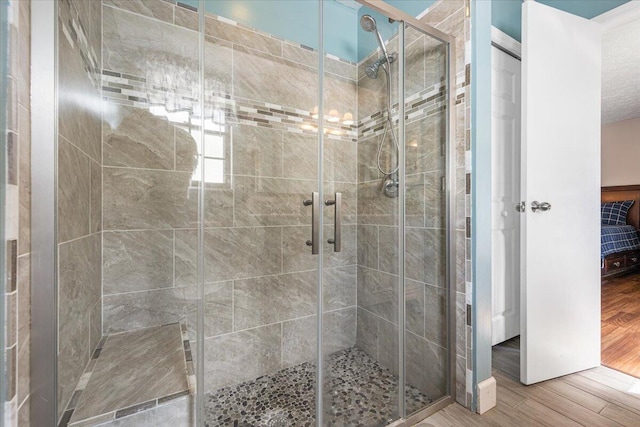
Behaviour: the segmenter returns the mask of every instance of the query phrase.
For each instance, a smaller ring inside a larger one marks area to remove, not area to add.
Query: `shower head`
[[[370,15],[363,15],[360,20],[360,24],[363,29],[368,32],[373,32],[376,34],[378,43],[380,48],[383,53],[384,57],[388,59],[386,48],[384,42],[380,33],[377,29],[377,25],[375,19]]]
[[[373,32],[377,30],[377,25],[375,19],[370,15],[363,15],[360,20],[360,24],[363,29],[368,32]]]
[[[365,73],[369,78],[376,79],[378,76],[379,68],[388,62],[388,59],[392,64],[397,58],[397,53],[392,53],[387,57],[382,57],[373,62],[365,67]]]

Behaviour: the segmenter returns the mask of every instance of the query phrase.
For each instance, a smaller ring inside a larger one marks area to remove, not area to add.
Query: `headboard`
[[[601,202],[610,202],[630,200],[634,200],[635,202],[628,211],[627,218],[627,224],[633,225],[636,229],[640,229],[640,185],[630,185],[626,186],[621,186],[601,187]]]

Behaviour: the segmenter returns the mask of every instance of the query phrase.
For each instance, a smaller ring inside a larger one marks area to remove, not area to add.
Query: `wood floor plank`
[[[581,427],[581,424],[576,422],[543,404],[532,399],[528,399],[516,407],[519,412],[540,421],[544,425],[551,427]]]
[[[558,413],[580,424],[596,427],[621,427],[619,424],[598,414],[599,410],[603,409],[607,402],[602,401],[604,405],[598,408],[598,411],[592,411],[587,408],[552,391],[544,386],[547,383],[543,383],[527,386],[511,381],[499,373],[496,379],[498,384],[510,391],[525,395],[529,400],[533,400]]]
[[[622,425],[626,427],[638,427],[640,424],[640,416],[628,410],[618,406],[614,404],[610,404],[605,407],[601,413],[601,415],[617,422]]]
[[[563,381],[549,381],[542,384],[541,386],[550,390],[557,394],[566,398],[594,412],[599,413],[606,406],[608,402],[581,389],[575,387]]]
[[[609,402],[617,405],[636,413],[640,416],[640,400],[635,396],[620,391],[581,375],[570,375],[562,378],[563,380],[576,387],[580,388]]]
[[[603,280],[601,288],[601,322],[602,352],[602,364],[640,378],[640,272],[629,275]]]

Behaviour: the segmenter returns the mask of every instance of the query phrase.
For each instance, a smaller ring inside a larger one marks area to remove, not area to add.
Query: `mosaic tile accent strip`
[[[173,400],[186,396],[195,394],[195,376],[188,337],[187,328],[186,323],[180,323],[182,335],[186,368],[188,379],[189,389],[178,392],[167,396],[163,396],[144,402],[124,408],[92,418],[69,424],[75,410],[82,394],[86,388],[93,373],[99,359],[101,352],[109,338],[109,335],[103,337],[99,342],[95,349],[91,359],[79,381],[60,421],[57,427],[98,425],[108,421],[125,417],[142,411],[149,410]]]
[[[187,125],[193,112],[199,110],[199,95],[190,88],[181,85],[169,88],[156,85],[148,82],[146,77],[136,76],[105,69],[102,73],[103,100],[111,103],[148,109],[153,113],[158,110],[158,114],[169,115],[171,120]],[[225,123],[248,125],[311,135],[317,135],[317,119],[312,118],[312,112],[274,104],[245,99],[224,94],[210,94],[205,101],[205,117],[219,117],[219,111],[224,112]],[[357,126],[325,122],[325,133],[328,138],[356,142]],[[182,116],[172,113],[184,113]]]
[[[205,402],[206,425],[212,427],[305,426],[315,426],[315,387],[316,365],[308,362],[234,386],[222,388],[208,395]],[[398,379],[392,372],[380,365],[360,349],[353,347],[331,354],[328,359],[327,390],[331,390],[331,413],[325,421],[325,425],[344,426],[384,426],[397,418],[397,397]],[[423,408],[433,400],[415,388],[407,385],[406,394],[410,412]]]
[[[432,86],[405,99],[405,124],[410,124],[446,110],[447,106],[447,102],[446,85],[444,84],[437,86]],[[383,111],[379,111],[360,120],[357,127],[358,131],[358,138],[365,138],[382,134],[384,129],[384,124],[386,120],[386,113]],[[397,103],[392,106],[392,120],[394,124],[398,124],[398,109],[399,105]]]
[[[100,82],[99,61],[95,51],[89,42],[85,28],[76,9],[69,0],[62,0],[65,8],[71,11],[69,21],[65,22],[62,16],[61,8],[59,18],[62,31],[68,41],[75,50],[77,48],[80,55],[86,72],[94,87],[99,87]]]

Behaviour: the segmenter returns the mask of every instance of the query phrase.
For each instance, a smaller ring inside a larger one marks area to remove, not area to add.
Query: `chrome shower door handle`
[[[539,212],[537,211],[544,212],[549,211],[551,208],[551,204],[547,202],[541,202],[533,201],[531,204],[531,210],[535,213]]]
[[[334,239],[328,239],[328,243],[334,245],[334,252],[341,252],[341,204],[342,196],[340,192],[335,192],[335,200],[326,200],[325,203],[328,206],[334,205]]]
[[[307,240],[306,243],[307,246],[311,246],[312,250],[312,254],[318,254],[319,252],[319,210],[320,205],[319,196],[319,192],[312,192],[312,198],[303,201],[304,206],[312,206],[312,235],[311,240]]]

